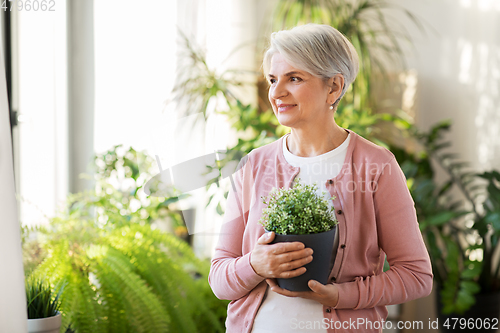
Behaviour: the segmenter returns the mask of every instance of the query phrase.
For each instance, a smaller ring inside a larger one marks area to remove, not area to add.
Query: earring
[[[329,109],[332,110],[334,109],[334,105],[332,105],[334,104],[330,105]]]

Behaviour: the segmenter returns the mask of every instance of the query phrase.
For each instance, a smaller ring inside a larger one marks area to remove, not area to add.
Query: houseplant
[[[308,270],[303,274],[294,278],[284,279],[277,279],[278,285],[282,288],[297,291],[305,291],[310,290],[307,283],[311,278],[323,284],[327,283],[334,239],[337,225],[334,210],[322,196],[318,195],[316,185],[302,184],[299,179],[290,189],[273,189],[267,197],[262,197],[263,202],[267,207],[263,211],[260,222],[267,232],[275,232],[275,237],[272,243],[298,241],[304,243],[305,247],[312,248],[314,252],[313,260],[304,267]]]
[[[77,332],[222,332],[227,302],[216,299],[208,284],[209,262],[196,257],[189,245],[174,234],[161,231],[157,224],[158,220],[177,214],[172,206],[177,197],[146,197],[142,191],[142,187],[153,173],[154,161],[143,153],[117,146],[96,158],[96,180],[98,190],[70,195],[66,207],[44,227],[25,231],[23,247],[35,255],[26,265],[33,268],[37,276],[45,276],[60,292],[60,307],[64,329],[70,325]]]
[[[468,163],[458,160],[458,156],[445,150],[451,144],[444,139],[444,134],[451,126],[450,121],[442,121],[426,132],[421,132],[409,124],[410,133],[421,142],[421,150],[412,153],[396,147],[391,147],[408,179],[408,183],[416,208],[421,230],[428,248],[437,289],[437,299],[438,311],[441,316],[440,324],[446,323],[447,316],[470,318],[498,318],[500,310],[500,279],[499,274],[500,266],[495,256],[499,250],[500,230],[500,173],[496,170],[480,173],[471,170]],[[438,183],[434,177],[438,169],[442,169],[447,177],[444,182]],[[452,332],[451,327],[442,327],[448,332]]]
[[[26,288],[27,312],[28,316],[28,333],[35,333],[39,332],[48,333],[59,333],[61,325],[61,315],[59,311],[60,303],[59,299],[62,289],[56,294],[54,294],[49,283],[45,280],[32,274],[26,278],[25,284]]]

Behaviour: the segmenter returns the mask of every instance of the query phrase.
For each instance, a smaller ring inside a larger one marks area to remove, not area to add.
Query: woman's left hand
[[[270,287],[272,291],[285,296],[292,297],[300,297],[315,300],[322,304],[326,306],[334,307],[338,304],[339,292],[337,286],[334,284],[330,284],[324,285],[317,281],[313,280],[309,280],[308,285],[312,291],[291,291],[284,289],[280,288],[277,284],[275,279],[266,279],[266,281]]]

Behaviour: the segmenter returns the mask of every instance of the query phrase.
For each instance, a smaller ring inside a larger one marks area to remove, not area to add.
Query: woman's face
[[[293,128],[308,127],[315,124],[320,124],[324,121],[325,117],[332,117],[332,111],[328,108],[335,100],[329,103],[331,87],[328,87],[322,79],[312,75],[305,71],[295,68],[288,63],[281,54],[276,53],[272,56],[268,79],[270,85],[269,94],[268,96],[274,112],[278,120],[282,125]]]

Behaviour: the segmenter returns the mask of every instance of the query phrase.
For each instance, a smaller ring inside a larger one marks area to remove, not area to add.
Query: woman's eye
[[[274,79],[269,79],[269,83],[272,84],[273,84],[277,81]]]
[[[291,77],[291,81],[294,82],[298,82],[302,80],[298,77]]]

